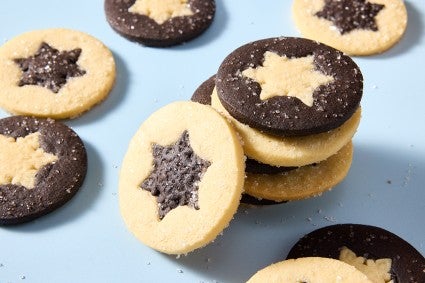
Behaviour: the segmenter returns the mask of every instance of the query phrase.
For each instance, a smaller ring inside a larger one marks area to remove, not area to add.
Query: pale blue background
[[[110,47],[116,59],[118,76],[115,87],[107,100],[79,118],[65,122],[79,134],[87,146],[89,161],[89,169],[85,184],[73,200],[61,209],[32,223],[14,227],[0,227],[0,282],[243,282],[260,268],[283,259],[298,238],[316,228],[332,224],[349,222],[376,225],[390,230],[408,241],[421,252],[425,254],[425,110],[425,62],[424,21],[425,5],[423,0],[410,0],[406,2],[409,15],[409,25],[405,36],[397,46],[382,55],[354,59],[359,65],[365,77],[362,121],[355,139],[355,157],[350,173],[343,183],[321,197],[280,205],[255,208],[241,207],[228,229],[213,244],[177,259],[154,251],[137,241],[125,227],[119,213],[117,193],[118,172],[129,141],[141,123],[156,109],[174,100],[187,100],[198,85],[215,72],[223,58],[232,50],[249,41],[275,36],[299,36],[291,18],[291,0],[228,0],[217,0],[217,15],[210,29],[198,39],[183,45],[166,49],[147,48],[128,41],[118,35],[110,28],[105,19],[102,0],[78,0],[68,1],[46,0],[2,0],[0,7],[0,43],[26,31],[43,28],[64,27],[80,30],[93,35]],[[0,118],[10,115],[0,110]]]

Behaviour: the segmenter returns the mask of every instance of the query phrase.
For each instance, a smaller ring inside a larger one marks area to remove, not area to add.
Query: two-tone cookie
[[[345,177],[351,164],[353,152],[351,140],[358,127],[361,115],[360,106],[363,89],[363,78],[360,70],[351,58],[339,51],[326,45],[306,39],[281,37],[261,40],[249,43],[238,48],[229,54],[221,63],[215,78],[211,78],[196,90],[192,99],[205,103],[209,103],[231,121],[242,140],[244,152],[247,157],[247,179],[245,183],[245,192],[259,199],[265,199],[277,202],[300,199],[317,195],[332,188]],[[200,94],[209,92],[213,88],[211,96]]]
[[[292,10],[293,18],[296,25],[304,37],[319,41],[325,43],[351,55],[369,55],[383,52],[389,49],[399,41],[405,32],[408,20],[406,8],[403,0],[294,0]]]
[[[56,119],[71,118],[78,116],[106,98],[114,84],[116,71],[114,59],[109,49],[100,41],[85,33],[67,29],[48,29],[32,31],[22,34],[10,40],[0,47],[0,106],[11,113],[25,115]]]
[[[215,0],[131,0],[127,1],[117,0],[105,0],[104,5],[107,20],[110,25],[116,32],[130,40],[138,42],[148,46],[163,47],[179,44],[195,38],[202,34],[211,24],[214,18],[215,12]]]
[[[311,232],[304,236],[293,246],[286,259],[293,259],[307,257],[323,257],[337,259],[352,265],[367,275],[372,282],[405,282],[416,283],[425,282],[425,258],[411,245],[403,239],[396,235],[382,228],[368,225],[354,224],[339,224],[321,228]]]
[[[184,254],[206,245],[219,235],[229,223],[237,209],[242,194],[244,179],[244,154],[238,138],[230,123],[211,107],[192,102],[174,102],[153,113],[141,126],[132,139],[122,165],[119,186],[120,209],[124,220],[128,227],[140,241],[159,251],[170,254]]]
[[[40,119],[22,116],[13,116],[0,120],[0,224],[14,224],[26,222],[35,219],[52,211],[69,201],[76,193],[82,185],[86,175],[87,167],[86,151],[83,142],[74,131],[62,123],[49,119]]]

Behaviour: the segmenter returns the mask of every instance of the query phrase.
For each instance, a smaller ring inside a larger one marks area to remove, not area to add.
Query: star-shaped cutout
[[[57,161],[58,157],[50,153],[45,152],[39,145],[39,139],[40,133],[36,132],[28,135],[24,137],[20,137],[15,140],[14,138],[2,135],[0,135],[0,184],[4,185],[6,184],[21,185],[29,189],[34,188],[35,179],[36,175],[40,168],[48,164]]]
[[[38,50],[34,55],[27,58],[18,58],[13,60],[18,64],[22,71],[22,75],[18,84],[19,86],[30,85],[37,85],[45,87],[56,93],[58,93],[62,86],[66,84],[67,80],[72,77],[76,77],[84,75],[85,71],[79,68],[77,64],[78,59],[81,53],[81,49],[76,49],[69,51],[60,51],[51,47],[48,43],[43,42]]]
[[[359,256],[359,257],[352,251],[346,247],[341,247],[339,259],[340,260],[353,266],[359,270],[363,273],[373,282],[391,282],[391,275],[390,271],[391,271],[392,260],[390,258],[376,259],[378,260],[369,259]]]
[[[322,10],[316,13],[316,16],[323,18],[332,22],[341,34],[344,34],[356,29],[370,30],[374,31],[378,30],[375,19],[376,15],[386,6],[379,4],[375,4],[371,3],[366,0],[325,0],[325,5]]]
[[[159,24],[162,24],[168,20],[174,17],[183,16],[188,16],[193,15],[193,11],[191,10],[187,0],[136,0],[134,4],[129,8],[129,12],[138,14],[145,15],[152,19]]]
[[[265,51],[263,65],[255,68],[248,68],[242,72],[243,75],[259,83],[261,87],[260,99],[265,100],[277,96],[289,96],[298,98],[305,104],[310,107],[313,105],[313,93],[315,89],[321,85],[327,84],[335,80],[333,77],[324,74],[316,69],[314,65],[314,55],[298,58],[289,58],[286,56],[280,56],[273,52]]]
[[[157,201],[159,206],[159,218],[163,219],[168,212],[177,207],[187,205],[192,208],[199,209],[198,202],[198,184],[204,173],[210,165],[209,161],[204,160],[197,156],[190,145],[189,135],[187,131],[184,131],[180,138],[173,145],[167,146],[162,146],[158,144],[153,144],[153,170],[146,180],[144,180],[140,186],[144,190],[150,191],[152,195],[157,197]]]

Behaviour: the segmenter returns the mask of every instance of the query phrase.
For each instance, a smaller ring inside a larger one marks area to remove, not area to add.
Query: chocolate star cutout
[[[34,55],[27,58],[20,58],[14,59],[14,62],[18,64],[22,71],[22,75],[18,84],[19,86],[30,85],[37,85],[45,87],[51,90],[55,93],[59,92],[62,86],[66,84],[68,78],[81,76],[85,74],[85,71],[79,68],[77,64],[78,59],[81,53],[81,49],[76,49],[69,51],[60,51],[51,47],[46,43],[43,42],[38,50]]]
[[[356,29],[360,29],[376,31],[378,30],[375,20],[376,15],[386,6],[379,4],[373,4],[366,1],[368,0],[325,0],[325,5],[323,9],[315,14],[317,16],[333,22],[333,23],[342,35]]]
[[[198,157],[190,146],[189,135],[187,131],[184,131],[180,138],[172,146],[162,146],[158,144],[153,144],[153,170],[146,180],[144,180],[140,186],[144,190],[150,191],[152,195],[157,197],[157,201],[159,205],[159,218],[163,219],[168,212],[177,207],[187,205],[192,208],[199,209],[198,202],[198,184],[205,172],[211,163]]]

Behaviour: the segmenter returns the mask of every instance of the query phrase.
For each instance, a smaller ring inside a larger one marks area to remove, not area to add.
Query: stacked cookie
[[[323,44],[306,39],[281,37],[265,39],[249,43],[238,48],[226,57],[220,66],[215,78],[211,78],[196,91],[192,99],[202,103],[209,103],[231,121],[240,136],[247,159],[247,177],[245,181],[245,193],[256,198],[278,202],[301,199],[317,195],[333,187],[345,177],[351,165],[353,151],[351,140],[360,122],[360,101],[362,96],[363,80],[361,72],[353,60],[339,51]],[[213,88],[211,99],[207,94]]]

